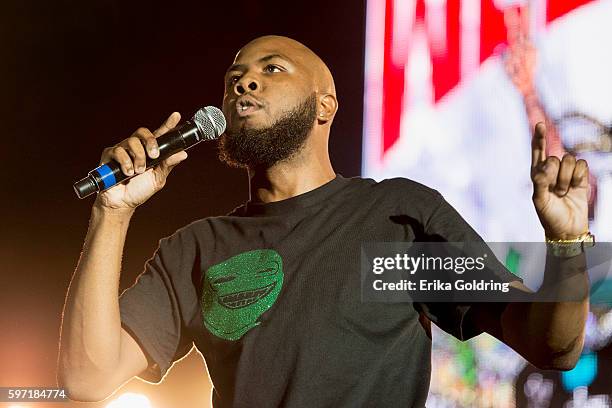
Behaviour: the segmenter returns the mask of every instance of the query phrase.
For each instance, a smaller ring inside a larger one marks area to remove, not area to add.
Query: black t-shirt
[[[214,386],[212,403],[216,407],[287,407],[424,406],[429,385],[431,342],[422,315],[461,340],[479,334],[470,318],[469,305],[448,303],[426,304],[361,302],[360,258],[361,244],[366,242],[443,240],[450,241],[481,241],[480,237],[436,191],[410,180],[399,178],[376,182],[370,179],[338,177],[310,192],[281,201],[269,203],[247,203],[226,216],[212,217],[193,222],[160,241],[159,247],[134,285],[120,296],[121,323],[141,345],[150,363],[141,378],[158,383],[174,361],[185,355],[194,343],[204,357]],[[497,279],[507,281],[517,279],[500,264],[494,273]]]

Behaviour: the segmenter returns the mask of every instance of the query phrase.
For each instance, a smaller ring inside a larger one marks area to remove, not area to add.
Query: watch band
[[[585,248],[595,246],[595,236],[589,232],[588,232],[574,239],[568,240],[553,240],[546,237],[546,241],[548,252],[557,257],[567,258],[575,256],[585,252]]]

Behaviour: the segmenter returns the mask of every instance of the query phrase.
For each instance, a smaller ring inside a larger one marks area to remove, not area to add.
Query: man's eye
[[[269,72],[282,72],[282,69],[279,67],[275,65],[267,65],[264,69],[264,71]]]

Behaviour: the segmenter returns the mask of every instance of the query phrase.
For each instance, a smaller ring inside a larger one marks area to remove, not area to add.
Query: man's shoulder
[[[365,192],[389,197],[398,198],[398,197],[429,200],[436,200],[441,197],[440,193],[436,190],[411,179],[400,177],[385,179],[379,181],[369,178],[353,177],[349,179],[351,184],[361,187]]]
[[[160,243],[169,244],[185,244],[191,242],[197,242],[209,235],[214,233],[215,228],[214,225],[218,221],[228,217],[231,213],[227,215],[205,217],[194,220],[187,224],[177,229],[171,234],[160,239]]]

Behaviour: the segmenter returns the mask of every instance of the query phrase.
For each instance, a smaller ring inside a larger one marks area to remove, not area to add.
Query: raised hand
[[[546,157],[546,127],[541,121],[535,127],[532,144],[531,178],[534,186],[533,201],[537,214],[548,238],[553,239],[573,239],[588,231],[588,204],[589,174],[587,162],[583,160],[577,160],[572,154],[565,154],[561,160],[554,156]]]
[[[151,158],[157,158],[159,154],[156,138],[164,134],[175,127],[181,121],[179,112],[173,112],[159,128],[152,133],[147,128],[140,128],[129,137],[114,146],[104,149],[101,159],[100,164],[115,160],[121,165],[122,172],[128,176],[137,175],[126,182],[117,185],[103,192],[98,194],[95,205],[111,209],[128,209],[132,210],[143,203],[165,185],[166,179],[171,170],[179,163],[187,158],[187,153],[182,151],[170,156],[154,167],[145,170],[146,155]]]

